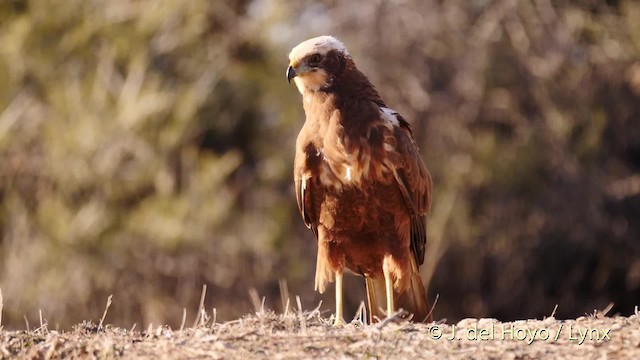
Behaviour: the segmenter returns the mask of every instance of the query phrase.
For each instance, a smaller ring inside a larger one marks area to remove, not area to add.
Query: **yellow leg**
[[[343,307],[342,294],[343,276],[343,272],[336,272],[335,277],[336,277],[335,281],[336,301],[336,311],[334,325],[335,326],[343,325],[345,323],[343,317]]]
[[[390,272],[388,271],[387,266],[383,266],[383,270],[384,274],[386,291],[387,313],[387,317],[389,318],[394,314],[394,310],[393,287],[393,282],[391,278]]]

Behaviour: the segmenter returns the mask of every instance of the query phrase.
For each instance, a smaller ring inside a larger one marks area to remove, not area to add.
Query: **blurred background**
[[[106,322],[125,327],[165,323],[179,327],[185,307],[189,325],[194,319],[203,283],[208,286],[205,309],[217,309],[217,321],[229,320],[254,311],[248,292],[254,287],[267,308],[282,312],[279,279],[286,280],[292,300],[298,294],[305,309],[313,309],[322,298],[327,317],[333,308],[333,287],[323,296],[313,291],[316,244],[297,212],[292,182],[293,145],[304,120],[300,94],[284,77],[289,49],[309,37],[330,33],[342,40],[388,104],[411,122],[435,185],[425,264],[421,270],[432,299],[439,294],[435,318],[495,317],[504,320],[549,316],[557,303],[557,318],[576,317],[615,303],[612,313],[630,314],[640,302],[640,3],[629,0],[495,0],[301,1],[286,3],[275,0],[184,1],[128,0],[4,0],[0,2],[0,285],[4,299],[2,326],[18,329],[39,323],[39,310],[50,325],[65,328],[81,321],[100,318],[110,293],[114,298]],[[348,277],[349,318],[364,297],[362,279]]]

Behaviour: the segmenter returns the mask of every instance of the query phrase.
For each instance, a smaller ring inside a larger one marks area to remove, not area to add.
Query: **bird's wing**
[[[407,121],[394,111],[383,108],[383,116],[394,118],[390,119],[394,125],[394,134],[396,142],[396,152],[398,156],[390,157],[394,170],[394,175],[411,215],[411,244],[418,264],[422,264],[424,260],[426,237],[426,216],[431,206],[432,179],[420,155],[412,134],[410,126]]]
[[[314,213],[314,208],[313,204],[314,198],[312,189],[315,183],[311,171],[306,165],[309,150],[307,147],[297,147],[294,163],[294,184],[298,208],[306,226],[312,230],[317,239],[318,235],[317,230],[317,217]]]
[[[317,221],[315,221],[312,212],[313,207],[312,206],[312,196],[313,194],[310,187],[310,178],[299,177],[295,179],[295,187],[296,197],[298,208],[306,226],[312,230],[317,240],[317,226],[316,228]]]

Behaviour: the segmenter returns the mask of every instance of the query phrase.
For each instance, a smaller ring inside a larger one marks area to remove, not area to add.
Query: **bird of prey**
[[[369,80],[356,66],[352,57],[341,41],[331,36],[321,36],[304,41],[292,49],[286,74],[289,82],[293,79],[302,96],[306,119],[297,139],[294,167],[295,191],[299,210],[305,223],[314,233],[318,247],[315,280],[315,289],[322,293],[335,278],[336,302],[335,325],[343,324],[342,297],[343,272],[346,268],[357,274],[365,276],[370,322],[394,315],[396,310],[401,308],[412,314],[412,321],[431,321],[427,298],[418,267],[423,263],[426,239],[426,215],[430,210],[432,182],[430,175],[419,153],[408,122],[395,111],[387,107]],[[386,314],[381,306],[386,303]]]

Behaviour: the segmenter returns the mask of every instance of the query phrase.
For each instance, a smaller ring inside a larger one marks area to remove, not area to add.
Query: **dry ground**
[[[573,358],[577,359],[602,358],[640,358],[640,317],[638,313],[629,317],[606,317],[599,315],[581,317],[575,320],[557,320],[551,317],[544,320],[528,320],[504,323],[489,319],[467,319],[455,324],[425,325],[396,320],[365,326],[358,320],[342,327],[333,327],[330,319],[323,318],[318,310],[312,312],[281,314],[263,312],[230,322],[218,323],[204,315],[198,326],[177,330],[166,327],[149,328],[145,331],[134,331],[88,323],[80,324],[67,333],[47,330],[46,325],[31,331],[0,331],[0,358],[30,358],[45,359],[68,358],[140,358],[144,359],[167,358],[271,358],[275,359],[326,358],[424,358],[443,357],[455,359],[480,359],[503,358],[519,359],[542,358]]]

